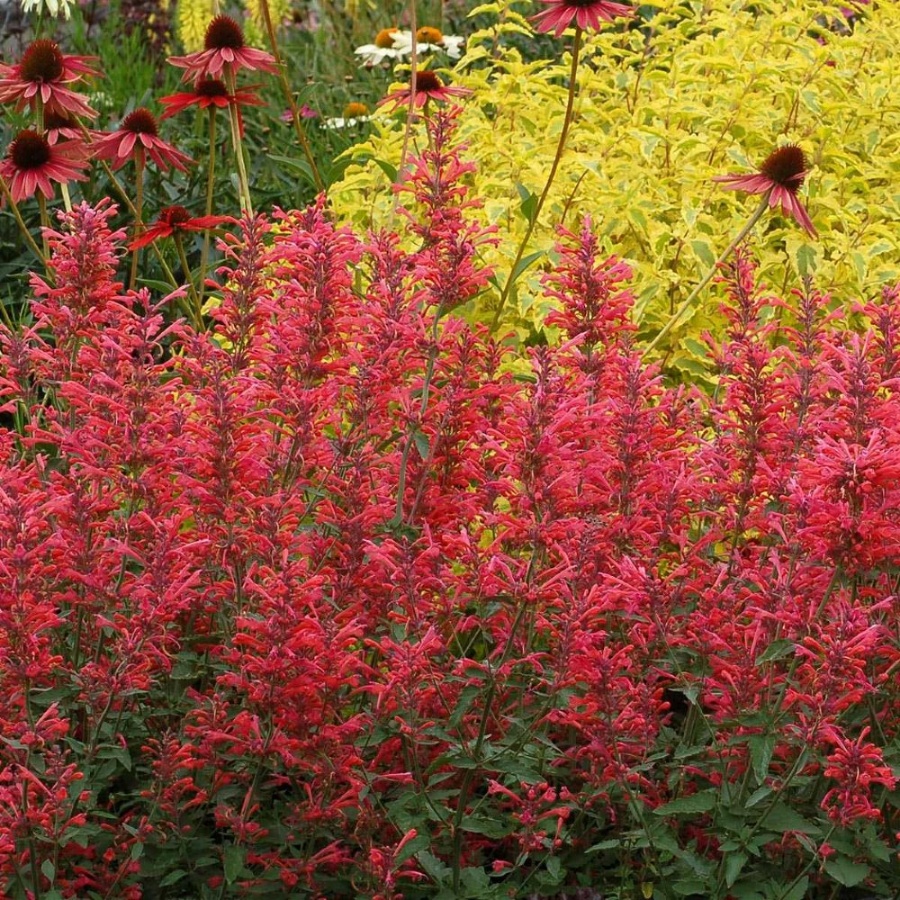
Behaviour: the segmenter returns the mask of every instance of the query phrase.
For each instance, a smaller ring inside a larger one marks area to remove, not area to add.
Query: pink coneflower
[[[156,222],[148,226],[144,232],[130,243],[129,247],[133,250],[145,247],[157,239],[172,236],[187,231],[200,231],[216,227],[225,223],[236,223],[235,218],[228,216],[214,216],[192,217],[187,209],[181,206],[171,206],[163,209],[159,212]]]
[[[253,88],[245,88],[230,95],[224,82],[218,79],[203,78],[195,84],[193,90],[178,93],[161,98],[159,102],[167,108],[160,118],[165,119],[192,106],[196,106],[202,109],[218,108],[226,109],[231,103],[238,107],[252,105],[260,106],[264,103],[253,92]]]
[[[70,113],[94,119],[97,114],[85,101],[81,95],[66,86],[87,75],[98,74],[88,63],[90,58],[64,55],[55,41],[39,39],[32,42],[25,51],[19,63],[15,65],[0,64],[0,102],[15,102],[19,111],[27,106],[34,108],[39,101],[46,112]]]
[[[240,69],[256,70],[274,72],[278,71],[274,57],[263,51],[246,46],[242,30],[237,21],[226,15],[219,15],[212,20],[207,28],[204,41],[204,50],[181,57],[169,57],[169,63],[186,70],[183,81],[199,80],[208,75],[216,78],[223,74],[233,75]]]
[[[462,97],[472,93],[467,89],[445,85],[434,72],[427,70],[418,70],[416,74],[415,97],[415,107],[422,108],[430,98],[437,101],[446,101],[454,97]],[[410,98],[410,85],[388,95],[379,102],[378,106],[393,102],[396,109],[409,104]]]
[[[113,169],[117,169],[124,165],[131,157],[145,153],[164,171],[168,171],[169,165],[181,171],[187,171],[187,164],[191,163],[192,159],[168,143],[159,138],[156,119],[150,111],[141,107],[127,115],[121,123],[118,130],[100,137],[94,145],[95,155],[98,159],[111,159]]]
[[[574,22],[582,30],[598,30],[603,21],[612,21],[617,17],[631,17],[635,14],[633,8],[625,4],[600,0],[542,0],[548,7],[531,18],[537,25],[537,30],[541,32],[553,32],[557,38]]]
[[[780,204],[783,213],[792,217],[813,237],[818,237],[817,232],[807,212],[801,203],[797,195],[807,174],[805,155],[800,147],[793,145],[787,145],[774,150],[762,164],[758,173],[746,175],[732,174],[714,177],[714,181],[724,184],[727,189],[741,190],[753,194],[767,195],[768,203],[771,209]]]
[[[17,203],[34,195],[37,190],[47,199],[51,199],[54,193],[52,182],[64,183],[87,180],[83,171],[86,165],[84,149],[79,141],[70,141],[53,146],[42,136],[30,129],[20,132],[10,144],[6,158],[0,164],[0,174],[7,181],[13,201]]]

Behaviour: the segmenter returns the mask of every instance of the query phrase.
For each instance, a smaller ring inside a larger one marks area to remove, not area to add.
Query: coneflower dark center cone
[[[158,220],[167,225],[174,227],[182,224],[190,220],[191,216],[187,209],[182,206],[173,206],[162,209],[158,216]]]
[[[204,45],[206,50],[216,50],[228,48],[235,50],[241,50],[245,45],[242,29],[234,19],[225,15],[221,15],[214,18],[210,23],[206,31]]]
[[[802,185],[806,170],[806,163],[805,156],[801,148],[795,145],[786,145],[775,150],[766,159],[760,167],[760,171],[778,185],[792,192],[796,193]]]
[[[141,107],[128,114],[121,123],[120,130],[138,134],[147,134],[153,136],[157,136],[158,132],[155,118],[151,112],[145,108]]]
[[[58,45],[53,41],[45,39],[39,39],[32,42],[24,53],[20,63],[20,76],[22,80],[32,82],[51,82],[61,77],[64,70],[64,59]]]
[[[195,92],[198,96],[207,97],[227,97],[228,95],[225,84],[221,80],[215,79],[205,79],[196,85]]]
[[[443,83],[433,72],[426,70],[421,70],[416,73],[416,90],[425,92],[438,90],[443,87]]]
[[[38,169],[50,161],[51,153],[50,146],[42,136],[31,130],[26,130],[18,134],[11,144],[9,150],[9,156],[18,170]]]

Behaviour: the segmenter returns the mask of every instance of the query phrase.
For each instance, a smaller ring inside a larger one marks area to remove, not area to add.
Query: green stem
[[[250,194],[248,177],[242,139],[239,112],[236,104],[229,104],[229,118],[231,129],[232,144],[237,164],[239,187],[240,202],[242,213],[249,217],[253,216],[252,202]],[[235,73],[230,69],[226,69],[225,74],[227,89],[228,93],[234,96],[236,92],[236,86]]]
[[[582,30],[580,26],[576,26],[572,53],[567,104],[562,128],[550,172],[528,226],[511,267],[507,280],[500,297],[498,308],[491,325],[491,331],[497,326],[513,285],[518,275],[517,270],[546,201],[553,183],[562,157],[573,118],[574,102],[577,90],[577,70],[581,48]]]
[[[207,190],[205,214],[208,218],[213,213],[214,201],[216,142],[216,108],[212,106],[209,110],[209,144],[210,148],[207,177]],[[208,263],[210,242],[210,231],[205,229],[202,246],[199,281],[199,301],[201,308],[205,289],[206,272]]]
[[[39,189],[36,193],[39,209],[41,228],[41,238],[43,250],[43,255],[45,259],[50,257],[47,235],[46,231],[49,227],[49,220],[46,203],[46,199]]]
[[[198,295],[191,276],[191,272],[184,248],[181,234],[176,230],[173,235],[179,259],[182,265],[184,280],[188,289],[189,295],[193,303],[193,309],[191,315],[198,330],[202,330],[203,326],[202,311]]]
[[[0,177],[0,189],[14,216],[21,232],[27,243],[41,263],[45,266],[47,259],[28,229],[22,217],[17,204],[13,198],[6,181],[1,175]]]
[[[706,274],[677,309],[662,329],[644,351],[643,355],[646,357],[670,331],[687,310],[699,294],[711,280],[718,270],[720,265],[727,260],[737,246],[745,239],[769,205],[769,193],[767,192],[762,198],[758,207],[744,226],[714,263]]]
[[[271,16],[268,0],[260,0],[260,5],[272,52],[279,70],[279,77],[290,111],[296,135],[309,165],[317,191],[325,191],[325,185],[318,168],[292,92],[286,74],[286,68],[281,57]]]
[[[144,154],[140,148],[135,155],[136,192],[134,206],[134,216],[135,220],[134,229],[134,234],[137,238],[143,230],[142,212],[143,204]],[[128,289],[133,291],[136,285],[138,262],[140,254],[140,249],[133,249]]]

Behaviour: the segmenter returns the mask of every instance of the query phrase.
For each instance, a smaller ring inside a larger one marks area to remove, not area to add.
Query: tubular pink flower
[[[598,30],[604,21],[611,22],[617,17],[631,18],[635,11],[628,5],[604,0],[542,0],[548,7],[532,17],[539,32],[554,32],[554,36],[558,37],[573,23],[583,30]]]
[[[795,145],[787,145],[773,151],[762,164],[758,173],[746,175],[732,174],[714,177],[713,180],[724,185],[726,189],[741,190],[752,194],[767,195],[770,208],[780,205],[783,213],[793,218],[814,238],[819,236],[807,212],[797,195],[807,174],[805,156],[801,148]]]

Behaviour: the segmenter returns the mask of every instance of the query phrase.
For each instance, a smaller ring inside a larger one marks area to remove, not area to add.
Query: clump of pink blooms
[[[52,234],[49,277],[33,276],[33,325],[0,335],[0,891],[6,896],[141,897],[149,887],[188,896],[402,897],[475,895],[473,885],[616,886],[626,870],[646,884],[683,859],[713,880],[728,864],[728,841],[744,840],[747,869],[815,887],[829,883],[824,858],[879,844],[887,861],[896,853],[897,810],[885,800],[896,783],[900,690],[896,592],[900,537],[900,288],[874,293],[844,322],[829,297],[808,286],[783,299],[764,289],[745,251],[724,270],[726,335],[709,345],[718,373],[714,392],[668,383],[635,347],[629,267],[604,253],[589,220],[559,236],[558,261],[544,280],[560,342],[520,353],[453,314],[488,283],[477,250],[493,237],[466,219],[465,166],[452,142],[453,113],[435,115],[430,142],[407,182],[410,223],[397,231],[362,236],[332,223],[324,204],[249,219],[225,243],[212,326],[205,333],[172,318],[169,301],[123,288],[118,271],[127,235],[111,229],[112,205],[76,207]]]

